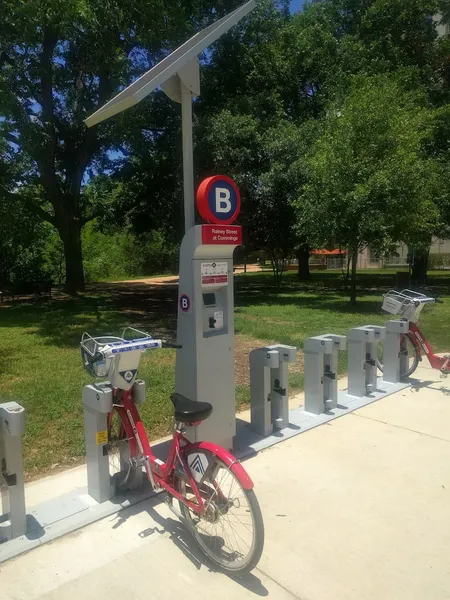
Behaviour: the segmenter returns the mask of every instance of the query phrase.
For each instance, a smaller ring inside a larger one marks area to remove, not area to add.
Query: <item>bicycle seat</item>
[[[171,394],[171,397],[175,410],[175,419],[176,421],[185,423],[205,420],[211,415],[213,408],[211,404],[206,402],[193,401],[178,393]]]

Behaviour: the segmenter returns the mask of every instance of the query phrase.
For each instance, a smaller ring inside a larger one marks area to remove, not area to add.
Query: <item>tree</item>
[[[1,53],[0,76],[0,134],[15,152],[15,159],[22,167],[13,182],[2,188],[2,197],[14,203],[19,197],[36,216],[52,224],[58,231],[64,246],[67,291],[74,292],[85,287],[82,263],[81,232],[83,225],[98,214],[85,193],[85,184],[99,173],[112,172],[128,153],[127,133],[131,127],[133,138],[139,135],[149,143],[158,135],[148,114],[155,99],[151,98],[138,108],[96,128],[87,130],[83,122],[85,118],[157,61],[179,42],[222,13],[238,4],[236,0],[222,1],[213,6],[205,0],[194,0],[188,3],[169,3],[162,0],[146,1],[105,0],[101,3],[91,0],[3,0],[0,28]]]
[[[450,190],[449,186],[450,176],[450,105],[447,104],[433,110],[429,111],[427,123],[427,134],[422,148],[423,155],[427,160],[427,171],[425,175],[425,183],[429,194],[432,198],[438,217],[428,228],[425,223],[423,229],[412,233],[405,241],[408,243],[413,259],[411,278],[414,285],[424,285],[426,281],[430,248],[433,237],[448,239],[450,232]]]
[[[351,286],[351,302],[356,303],[356,269],[358,252],[368,247],[381,252],[394,243],[421,236],[435,227],[438,220],[438,212],[432,198],[432,190],[428,183],[433,165],[422,153],[428,115],[424,93],[410,90],[410,81],[407,77],[380,75],[371,77],[355,77],[349,93],[343,102],[331,105],[324,122],[324,130],[311,151],[308,163],[308,182],[305,195],[300,201],[306,208],[303,212],[303,224],[317,245],[346,248],[352,259]]]
[[[241,221],[244,226],[244,238],[248,247],[263,249],[271,256],[275,276],[278,283],[287,260],[296,254],[306,260],[301,261],[300,276],[307,278],[309,274],[307,244],[296,226],[296,214],[292,201],[299,196],[303,170],[295,166],[305,152],[304,136],[299,127],[302,119],[315,113],[318,107],[306,102],[311,76],[310,71],[302,74],[297,70],[298,62],[291,60],[295,53],[294,34],[289,28],[290,18],[287,11],[279,8],[276,2],[264,0],[252,14],[245,27],[237,27],[215,45],[208,63],[204,68],[203,92],[197,108],[199,151],[198,172],[204,174],[220,171],[230,174],[239,184],[243,201]],[[299,94],[299,85],[303,91]]]
[[[208,120],[208,127],[203,140],[203,151],[207,155],[212,172],[224,172],[232,176],[240,188],[243,201],[240,221],[244,227],[244,239],[246,244],[255,249],[262,249],[270,256],[277,286],[279,284],[288,259],[293,257],[301,243],[306,243],[296,227],[296,212],[294,201],[301,189],[303,172],[301,165],[303,158],[306,138],[303,130],[292,123],[283,120],[264,131],[259,122],[251,115],[232,115],[230,111],[224,110],[215,117]]]
[[[6,141],[0,137],[0,284],[7,284],[12,282],[37,281],[45,279],[52,279],[52,264],[48,259],[47,244],[48,240],[52,235],[51,226],[34,218],[27,208],[26,204],[17,195],[12,193],[12,184],[19,175],[22,162],[16,159],[15,152]]]

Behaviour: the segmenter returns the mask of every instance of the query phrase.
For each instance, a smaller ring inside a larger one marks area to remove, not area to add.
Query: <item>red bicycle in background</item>
[[[253,490],[253,482],[239,461],[226,450],[210,442],[191,443],[184,435],[187,427],[194,426],[209,417],[213,409],[210,403],[191,400],[179,394],[170,396],[174,406],[174,434],[167,459],[165,463],[153,454],[132,393],[141,355],[146,350],[165,347],[180,348],[176,345],[154,339],[147,333],[128,327],[120,337],[104,336],[95,338],[85,333],[81,342],[83,365],[90,375],[97,378],[108,378],[113,388],[113,410],[108,416],[108,452],[110,469],[116,488],[124,491],[133,479],[133,471],[144,468],[153,489],[167,492],[166,503],[193,535],[204,554],[222,569],[233,574],[247,572],[255,567],[262,554],[264,542],[264,525],[259,505]],[[125,333],[130,330],[143,337],[126,340]],[[174,497],[179,503],[180,511],[173,506]]]
[[[422,351],[426,356],[432,368],[440,370],[442,374],[447,375],[450,371],[450,356],[439,356],[433,352],[431,346],[417,324],[421,312],[425,304],[434,303],[443,303],[442,301],[411,290],[406,289],[400,292],[395,290],[391,290],[386,294],[383,295],[383,310],[391,314],[399,315],[402,320],[409,321],[409,331],[401,336],[400,343],[400,352],[408,356],[407,366],[405,372],[400,373],[401,378],[406,378],[412,375],[417,368],[419,363],[422,359]],[[379,345],[378,364],[378,368],[383,372],[383,358],[381,345]]]

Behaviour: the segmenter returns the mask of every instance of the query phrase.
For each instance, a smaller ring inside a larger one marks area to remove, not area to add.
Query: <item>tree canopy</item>
[[[306,257],[311,246],[343,246],[350,254],[367,245],[382,253],[400,240],[426,253],[432,235],[446,235],[449,225],[450,37],[438,35],[438,25],[450,20],[449,0],[329,0],[305,5],[302,11],[290,15],[288,1],[260,0],[256,9],[201,56],[201,96],[194,101],[195,181],[220,171],[233,177],[240,186],[243,200],[242,218],[247,249],[264,249],[272,258],[275,270],[294,254]],[[64,250],[67,290],[83,289],[82,230],[87,222],[96,220],[85,240],[92,239],[93,234],[135,236],[135,240],[154,234],[168,249],[180,241],[183,223],[180,110],[160,89],[137,106],[89,130],[82,123],[87,116],[203,26],[242,3],[238,0],[194,1],[177,3],[112,0],[100,3],[89,0],[4,0],[0,36],[0,203],[57,229]],[[96,244],[85,242],[86,249],[96,253]]]
[[[10,202],[23,202],[36,215],[56,227],[64,245],[68,290],[75,291],[84,287],[84,276],[82,267],[81,230],[84,224],[97,215],[96,207],[90,203],[91,196],[85,193],[86,185],[95,175],[114,172],[121,163],[121,157],[129,153],[128,142],[150,141],[161,133],[158,117],[158,99],[151,98],[130,115],[124,115],[93,129],[87,129],[83,122],[86,117],[139,75],[146,71],[179,43],[225,10],[234,7],[237,3],[223,0],[214,6],[202,0],[173,4],[157,0],[152,2],[112,0],[100,3],[90,0],[4,0],[0,32],[2,60],[0,75],[0,112],[2,116],[0,134],[13,151],[9,153],[8,161],[15,169],[17,177],[1,188],[2,197]]]

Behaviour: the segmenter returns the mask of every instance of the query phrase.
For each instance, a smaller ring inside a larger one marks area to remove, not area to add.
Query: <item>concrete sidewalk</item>
[[[255,483],[266,526],[266,546],[261,562],[252,574],[240,580],[234,580],[205,566],[188,534],[158,498],[141,503],[6,563],[0,566],[0,600],[75,599],[171,599],[179,595],[187,598],[241,599],[267,595],[276,599],[297,598],[304,600],[448,600],[450,596],[450,381],[441,379],[436,371],[422,367],[417,371],[418,383],[410,388],[268,449],[245,463]]]

